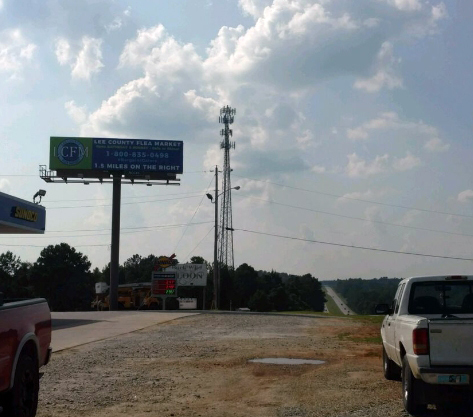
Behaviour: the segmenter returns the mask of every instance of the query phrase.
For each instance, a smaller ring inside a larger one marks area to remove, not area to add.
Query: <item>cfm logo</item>
[[[82,143],[77,140],[73,139],[67,139],[60,143],[55,151],[58,158],[64,165],[76,165],[80,163],[84,157],[88,157],[88,147],[84,147]]]

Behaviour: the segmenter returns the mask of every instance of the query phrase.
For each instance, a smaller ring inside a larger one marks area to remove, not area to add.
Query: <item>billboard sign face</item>
[[[180,286],[207,286],[207,270],[205,265],[201,264],[178,264],[171,267],[166,270],[167,272],[171,272],[176,274],[179,287]]]
[[[133,175],[143,175],[155,173],[183,174],[183,141],[178,141],[135,139],[92,138],[58,137],[50,137],[50,169],[58,171],[79,171],[85,174],[89,171],[110,173],[118,171]]]

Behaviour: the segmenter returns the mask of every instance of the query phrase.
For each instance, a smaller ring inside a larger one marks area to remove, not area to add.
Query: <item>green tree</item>
[[[143,259],[139,254],[135,254],[124,262],[123,267],[124,279],[126,283],[134,283],[141,282],[143,265]]]
[[[32,296],[31,286],[29,288],[29,272],[30,264],[21,261],[21,259],[10,251],[0,254],[0,292],[3,292],[5,298],[23,298]]]
[[[306,274],[302,276],[291,276],[287,282],[286,287],[288,291],[292,295],[291,299],[293,304],[292,304],[291,309],[297,310],[306,309],[317,311],[323,311],[324,307],[325,299],[320,282],[310,274]]]
[[[248,305],[251,310],[262,312],[266,312],[271,311],[273,307],[266,293],[261,290],[257,290],[253,295],[249,301]]]
[[[190,260],[191,262],[189,263],[194,264],[207,264],[207,262],[203,257],[199,256],[192,256]]]
[[[104,277],[102,272],[100,271],[98,267],[96,267],[92,272],[93,280],[95,283],[102,282],[108,282],[109,278],[110,277]]]
[[[258,272],[254,268],[247,264],[243,263],[236,269],[233,278],[234,281],[233,286],[232,303],[235,308],[247,307],[250,299],[256,291],[258,287]]]
[[[259,276],[258,279],[258,288],[268,294],[270,291],[276,288],[282,284],[282,280],[280,276],[276,271],[272,270],[270,273],[266,272]]]
[[[290,296],[285,287],[285,286],[281,285],[276,288],[272,289],[269,295],[269,299],[275,310],[280,311],[285,311],[291,309]]]
[[[94,280],[90,268],[91,264],[87,257],[66,243],[62,243],[57,245],[51,245],[43,249],[38,259],[33,265],[31,272],[31,281],[36,295],[43,297],[47,299],[52,310],[57,311],[69,311],[86,310],[90,309],[90,303],[94,294]]]

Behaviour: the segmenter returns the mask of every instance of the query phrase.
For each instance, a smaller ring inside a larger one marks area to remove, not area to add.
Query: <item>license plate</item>
[[[469,382],[469,375],[464,375],[466,374],[457,375],[454,374],[450,375],[438,375],[438,383],[447,384],[468,384]]]

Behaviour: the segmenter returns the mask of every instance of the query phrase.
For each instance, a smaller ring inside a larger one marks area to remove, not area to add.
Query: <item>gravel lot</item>
[[[381,349],[379,344],[363,341],[378,335],[378,326],[364,324],[345,318],[323,318],[290,316],[206,314],[183,318],[134,333],[60,352],[54,355],[50,364],[44,368],[40,392],[39,417],[114,416],[246,416],[305,417],[312,416],[349,417],[405,417],[401,401],[400,382],[384,381],[381,371]],[[326,364],[289,366],[248,363],[248,358],[284,357],[325,360]]]

